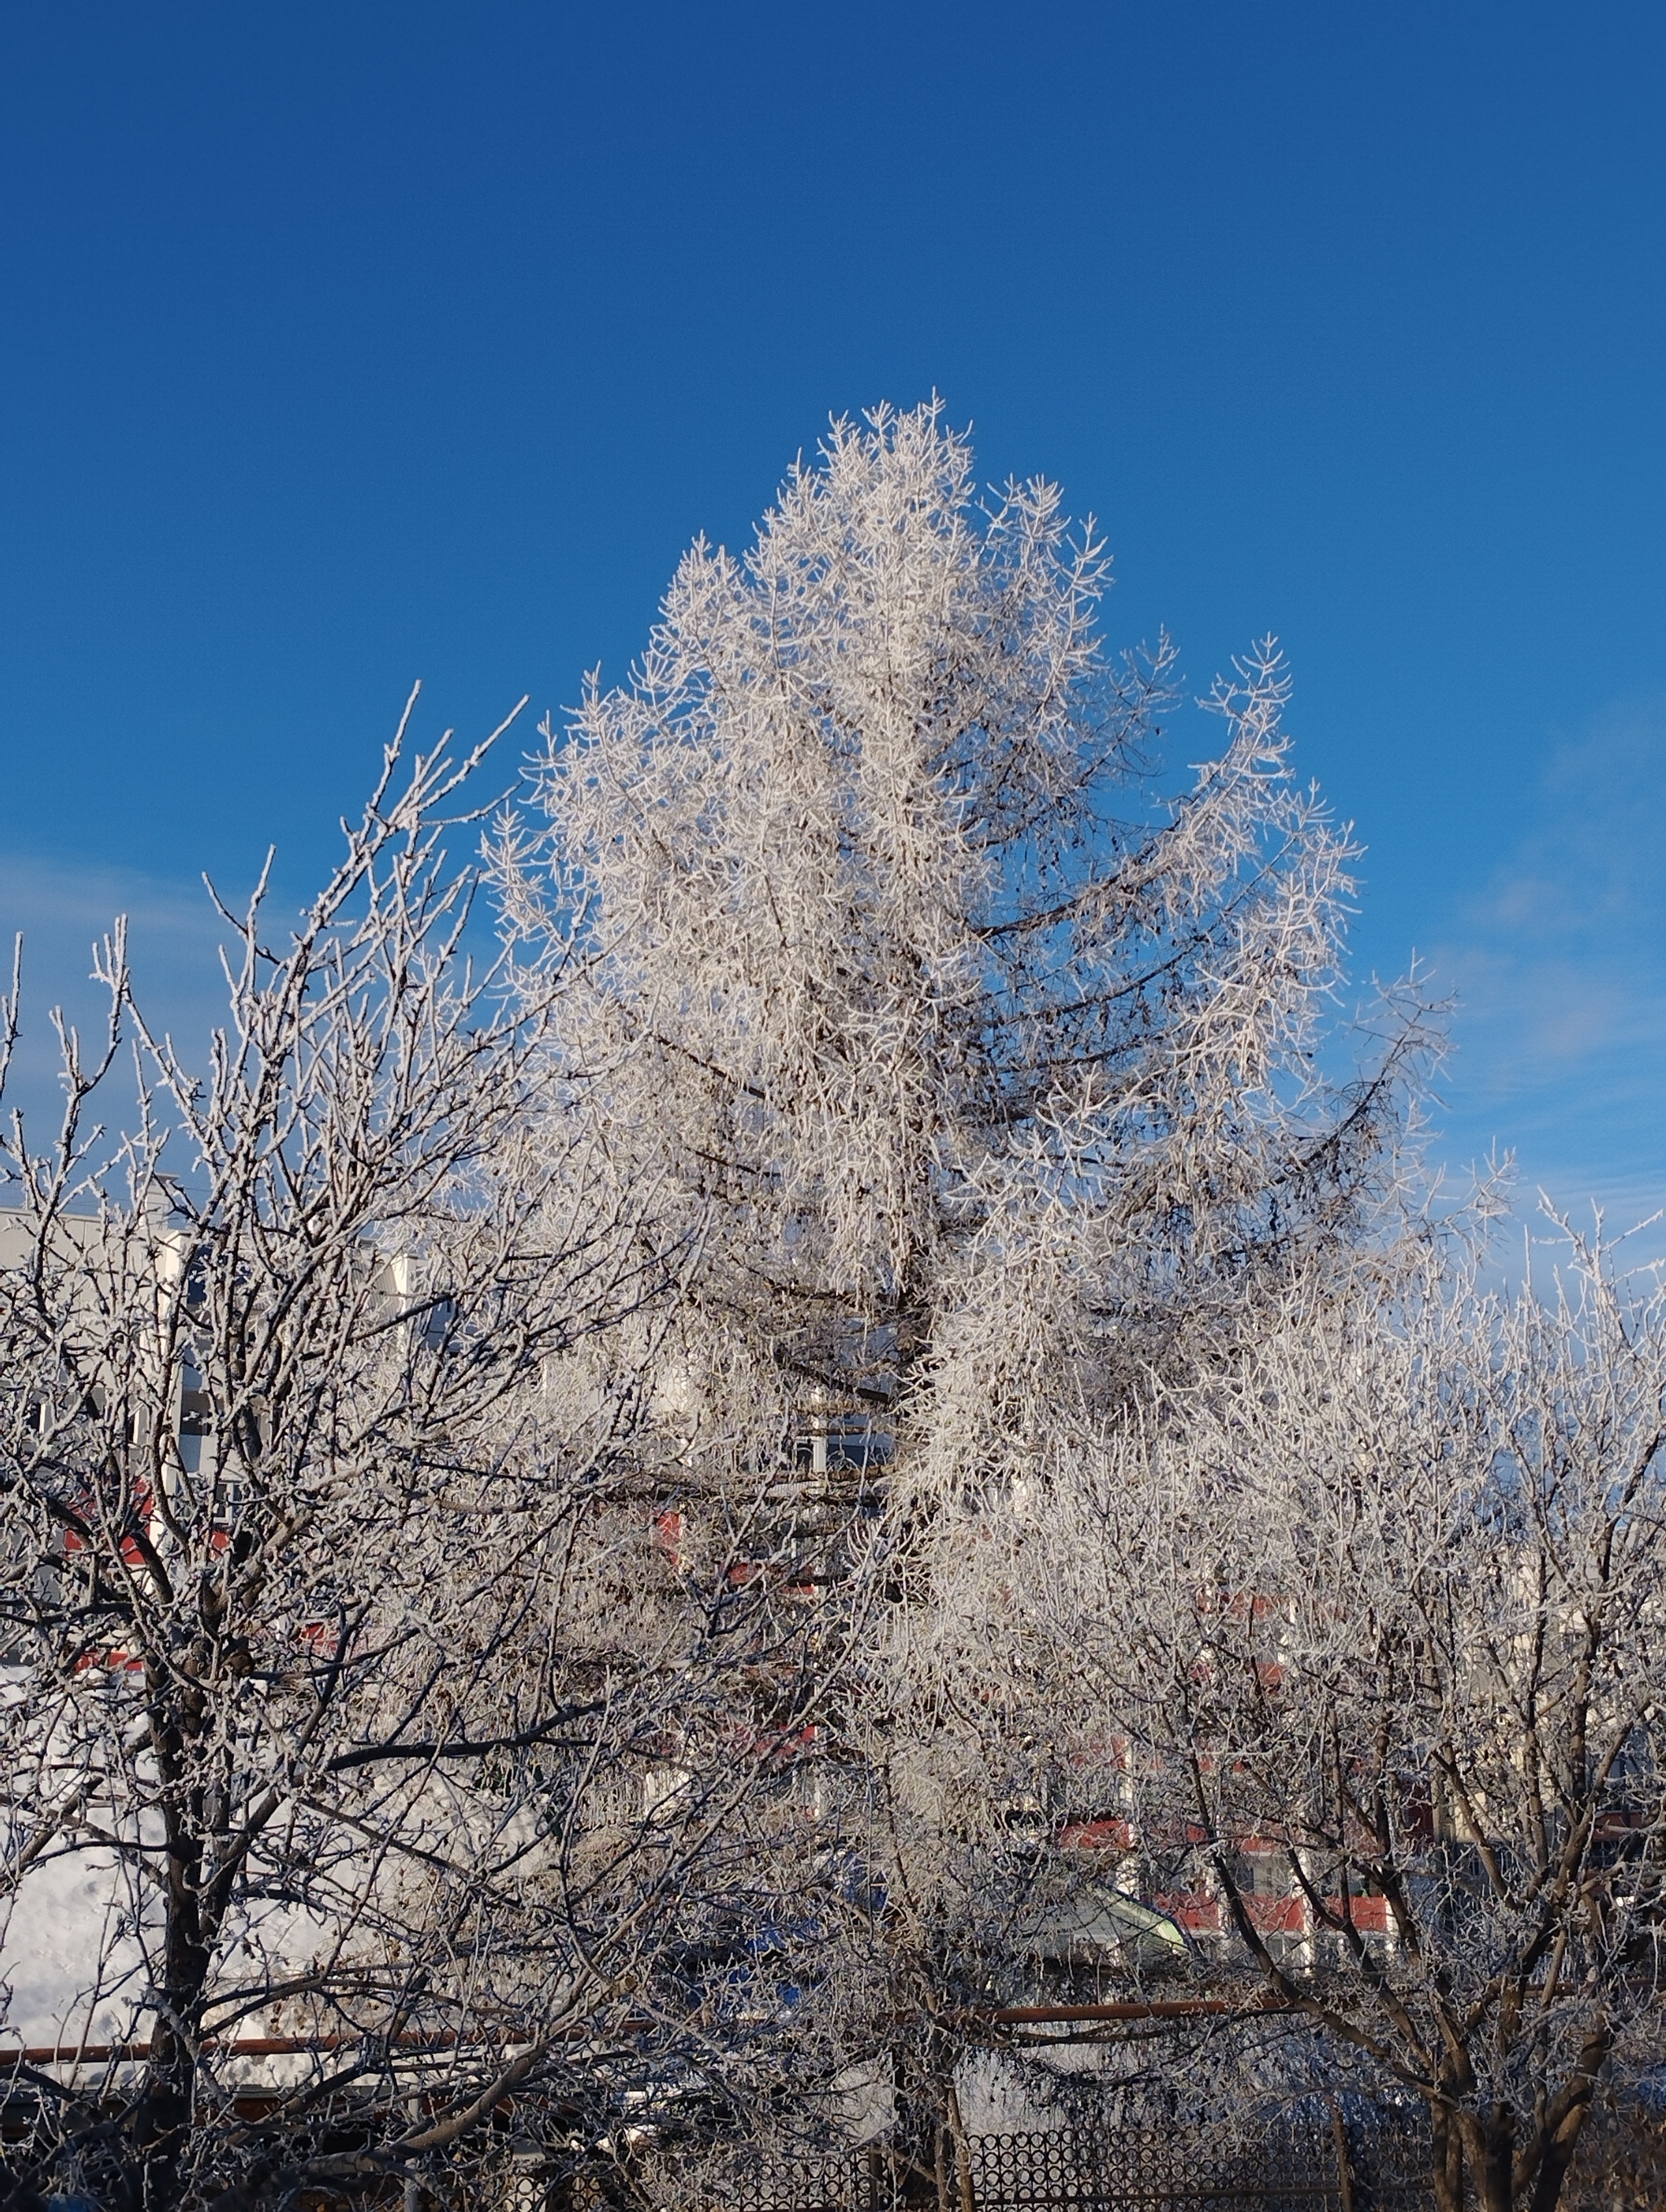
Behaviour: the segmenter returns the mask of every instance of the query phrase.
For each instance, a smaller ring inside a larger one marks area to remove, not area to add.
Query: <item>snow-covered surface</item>
[[[5,2040],[30,2047],[120,2041],[131,2033],[134,2008],[145,1983],[144,1964],[121,1877],[109,1853],[88,1851],[45,1860],[26,1875],[0,1940],[0,1988]]]

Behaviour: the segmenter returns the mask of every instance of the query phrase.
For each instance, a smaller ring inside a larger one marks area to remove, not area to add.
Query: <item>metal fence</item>
[[[1353,2129],[1275,2130],[1250,2142],[1221,2140],[1201,2130],[1073,2130],[974,2137],[969,2146],[972,2199],[982,2212],[1184,2212],[1184,2207],[1214,2212],[1414,2212],[1422,2201],[1420,2177],[1357,2121]]]
[[[1356,2112],[1325,2125],[1271,2128],[1252,2137],[1201,2129],[1104,2130],[1089,2127],[970,2136],[964,2175],[945,2141],[946,2166],[935,2173],[874,2148],[735,2169],[723,2177],[667,2174],[659,2186],[616,2195],[608,2178],[596,2172],[577,2179],[569,2200],[574,2212],[592,2212],[645,2198],[668,2212],[891,2212],[945,2206],[947,2212],[1429,2212],[1426,2136],[1411,2114]]]

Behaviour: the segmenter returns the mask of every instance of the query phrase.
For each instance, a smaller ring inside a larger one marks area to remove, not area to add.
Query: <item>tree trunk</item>
[[[159,2018],[155,2021],[143,2090],[136,2107],[132,2125],[137,2185],[136,2201],[146,2212],[174,2212],[181,2196],[181,2171],[191,2126],[193,2058],[185,2041],[174,2027]]]
[[[1448,2112],[1437,2106],[1432,2115],[1432,2182],[1437,2212],[1464,2212],[1464,2163],[1462,2135]]]
[[[163,1707],[160,1718],[153,1704],[152,1738],[168,1801],[165,1802],[167,1882],[163,1899],[164,2002],[153,2015],[149,2053],[135,2118],[135,2139],[140,2179],[140,2202],[148,2212],[173,2212],[180,2199],[182,2175],[193,2119],[197,2063],[195,2047],[205,2005],[211,1954],[203,1914],[203,1850],[200,1835],[179,1817],[176,1800],[182,1791],[180,1747],[184,1733],[177,1715]],[[153,1700],[157,1698],[156,1668],[149,1669]]]
[[[945,2106],[958,2186],[957,2204],[950,2208],[950,2212],[976,2212],[970,2144],[952,2071],[946,2088]]]
[[[1340,2212],[1354,2212],[1353,2173],[1345,2119],[1340,2105],[1332,2103],[1332,2130],[1336,2155]]]
[[[1590,2110],[1589,2100],[1575,2105],[1554,2135],[1543,2146],[1530,2199],[1531,2212],[1554,2212]]]
[[[1498,2103],[1482,2109],[1474,2124],[1474,2148],[1481,2212],[1514,2212],[1514,2169],[1515,2135],[1513,2111],[1505,2104]]]
[[[1552,2113],[1553,2125],[1538,2137],[1538,2167],[1533,2177],[1530,2212],[1554,2212],[1580,2138],[1590,2115],[1596,2085],[1612,2046],[1612,2033],[1605,2020],[1599,2019],[1589,2030],[1574,2069]]]

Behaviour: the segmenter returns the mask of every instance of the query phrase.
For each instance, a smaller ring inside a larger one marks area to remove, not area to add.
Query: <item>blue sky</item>
[[[297,893],[329,861],[335,817],[361,796],[413,677],[424,678],[424,727],[481,731],[526,690],[537,711],[572,700],[587,665],[623,671],[682,545],[698,530],[735,542],[830,412],[941,391],[991,477],[1044,470],[1100,518],[1118,559],[1112,639],[1173,629],[1196,689],[1254,634],[1276,629],[1294,660],[1300,757],[1368,846],[1355,968],[1398,973],[1416,950],[1461,999],[1439,1149],[1456,1163],[1513,1145],[1526,1182],[1638,1215],[1666,1200],[1666,904],[1659,866],[1666,822],[1665,11],[1642,6],[1057,5],[614,6],[87,6],[0,15],[0,927],[28,928],[35,1002],[75,988],[91,932],[116,903],[131,910],[142,980],[183,1026],[201,1015],[211,939],[196,872],[246,885],[270,838]]]

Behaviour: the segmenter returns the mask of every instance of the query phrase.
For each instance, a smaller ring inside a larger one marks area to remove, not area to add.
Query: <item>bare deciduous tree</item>
[[[1575,1247],[1571,1273],[1548,1297],[1486,1297],[1422,1257],[1347,1294],[1293,1300],[1286,1322],[1231,1374],[1156,1409],[1140,1434],[1086,1461],[1060,1487],[1032,1621],[1056,1654],[1052,1680],[1075,1686],[1079,1741],[1098,1717],[1128,1747],[1112,1778],[1151,1885],[1213,1891],[1222,1920],[1213,1981],[1319,2027],[1338,2060],[1423,2100],[1433,2122],[1435,2194],[1443,2211],[1553,2212],[1599,2082],[1615,2068],[1660,2063],[1658,1957],[1666,1862],[1666,1305],[1617,1281],[1601,1251]]]
[[[633,2080],[703,2079],[719,2045],[701,2010],[700,1963],[757,1877],[734,1815],[773,1754],[736,1682],[802,1632],[733,1587],[724,1556],[673,1556],[641,1490],[639,1365],[688,1252],[660,1243],[577,1092],[553,1106],[546,1078],[561,975],[513,1005],[464,957],[471,875],[446,864],[444,811],[469,769],[395,747],[337,873],[286,942],[275,946],[266,900],[229,924],[229,1019],[201,1082],[131,1006],[119,937],[100,960],[112,1010],[108,1049],[92,1065],[66,1036],[67,1112],[56,1148],[37,1156],[14,1124],[0,1291],[0,1756],[5,1778],[5,1963],[18,2052],[6,2061],[15,2114],[33,2099],[33,2137],[8,2148],[12,2191],[82,2189],[106,2205],[249,2207],[377,2176],[479,2203],[493,2167],[594,2142]],[[136,1036],[143,1111],[113,1160],[88,1123],[125,1032]]]

